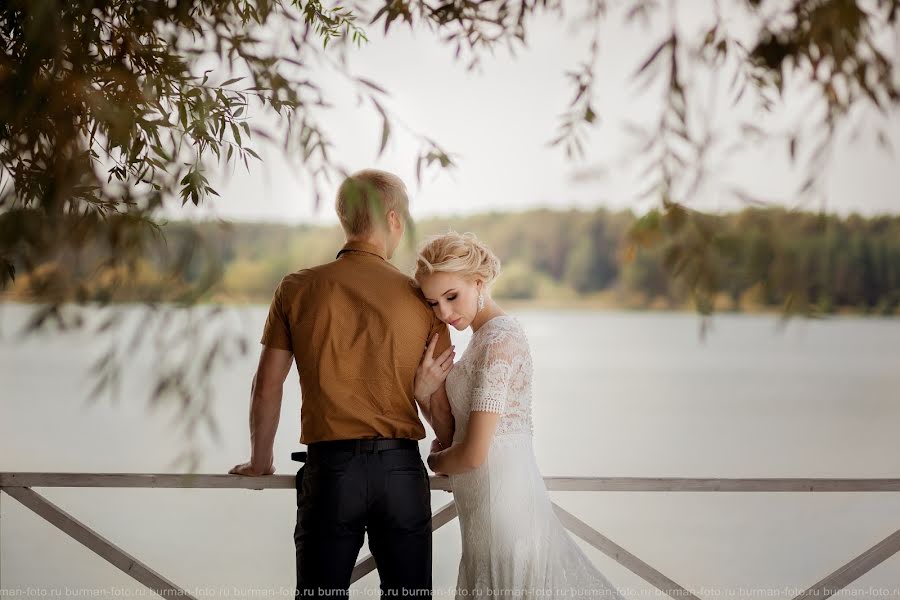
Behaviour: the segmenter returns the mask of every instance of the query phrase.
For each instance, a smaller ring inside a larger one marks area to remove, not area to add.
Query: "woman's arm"
[[[491,442],[501,417],[501,413],[482,411],[471,411],[469,418],[466,436],[460,443],[454,444],[445,450],[430,454],[427,462],[432,471],[439,474],[453,475],[473,470],[481,466],[487,457]]]

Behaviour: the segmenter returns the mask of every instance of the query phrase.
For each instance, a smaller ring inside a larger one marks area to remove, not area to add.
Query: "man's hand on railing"
[[[270,464],[263,466],[259,465],[255,465],[251,462],[248,462],[234,466],[228,473],[228,474],[251,476],[265,476],[274,474],[275,470],[274,465],[270,463]]]

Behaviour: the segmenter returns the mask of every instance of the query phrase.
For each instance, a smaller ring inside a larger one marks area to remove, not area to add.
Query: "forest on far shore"
[[[543,209],[517,213],[494,213],[420,221],[393,259],[395,266],[410,274],[416,244],[429,235],[451,230],[474,232],[498,253],[504,268],[492,291],[498,300],[514,300],[537,305],[643,309],[678,309],[694,307],[693,289],[699,276],[712,290],[714,310],[772,310],[791,305],[809,313],[854,312],[885,315],[897,314],[900,303],[900,216],[844,217],[771,208],[751,208],[728,214],[704,217],[711,232],[710,243],[694,251],[693,261],[681,262],[687,256],[676,235],[663,236],[641,235],[661,214],[652,212],[639,218],[629,211],[614,212],[602,209],[557,211]],[[166,240],[145,250],[127,273],[105,273],[103,282],[85,276],[86,286],[108,285],[107,301],[169,301],[187,281],[173,281],[164,275],[173,261],[187,261],[186,278],[205,281],[204,301],[219,303],[268,303],[276,285],[286,273],[332,260],[344,241],[340,228],[233,222],[169,222],[162,229]],[[53,266],[49,265],[19,279],[3,296],[10,300],[39,301]],[[87,297],[98,297],[93,288]]]

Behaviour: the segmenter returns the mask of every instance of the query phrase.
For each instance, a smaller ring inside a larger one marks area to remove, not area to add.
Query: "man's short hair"
[[[352,174],[345,179],[338,190],[336,200],[336,211],[346,236],[360,236],[369,234],[378,226],[386,226],[388,213],[393,209],[405,220],[408,216],[408,198],[405,185],[399,177],[389,172],[373,169],[365,169]]]

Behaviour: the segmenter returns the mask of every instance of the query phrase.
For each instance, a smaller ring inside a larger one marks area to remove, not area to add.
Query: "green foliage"
[[[537,211],[429,220],[416,224],[421,237],[449,230],[474,231],[500,256],[504,268],[493,290],[497,298],[551,303],[591,301],[598,294],[607,294],[601,305],[632,307],[660,306],[672,308],[690,306],[707,313],[717,305],[727,309],[782,308],[811,315],[849,309],[874,314],[895,314],[900,306],[900,217],[849,218],[772,209],[750,209],[727,215],[699,215],[672,205],[669,211],[653,211],[638,219],[628,212]],[[93,293],[113,301],[178,300],[188,287],[202,285],[206,302],[269,302],[274,287],[285,273],[330,261],[344,241],[339,228],[255,224],[175,223],[165,226],[166,243],[146,248],[135,277],[123,271],[101,282]],[[39,301],[48,290],[49,273],[38,273],[22,278],[6,296]],[[394,257],[394,263],[405,272],[412,272],[415,246],[404,245]],[[178,283],[164,275],[177,260],[188,261],[178,269],[186,275]]]
[[[565,282],[578,293],[583,294],[605,289],[613,283],[619,275],[619,265],[616,259],[616,253],[619,242],[614,226],[605,212],[597,212],[592,219],[583,220],[577,229],[569,232],[575,242],[566,258]]]
[[[538,296],[539,288],[538,274],[527,264],[520,262],[513,262],[503,266],[502,274],[493,289],[493,294],[499,298],[507,298],[515,300],[532,300]]]
[[[57,290],[59,299],[73,297],[103,301],[107,295],[90,296],[107,273],[135,270],[138,256],[159,237],[158,209],[174,200],[199,205],[218,194],[209,181],[210,170],[260,157],[249,144],[253,138],[280,145],[310,179],[317,196],[320,181],[342,175],[328,153],[330,143],[319,113],[329,105],[312,73],[314,61],[337,44],[361,44],[367,40],[351,9],[326,7],[317,0],[192,0],[169,2],[74,0],[9,0],[0,9],[0,35],[4,48],[0,71],[0,289],[19,275],[53,277],[45,291]],[[350,77],[360,96],[374,103],[385,120],[389,116],[377,99],[385,94],[376,83]],[[431,140],[424,142],[419,164],[453,165],[449,156]],[[174,280],[195,280],[193,274],[178,271],[181,261],[167,265]],[[206,293],[201,286],[181,294],[187,303]],[[267,113],[281,121],[268,129],[258,117]],[[87,271],[96,281],[81,280]]]

